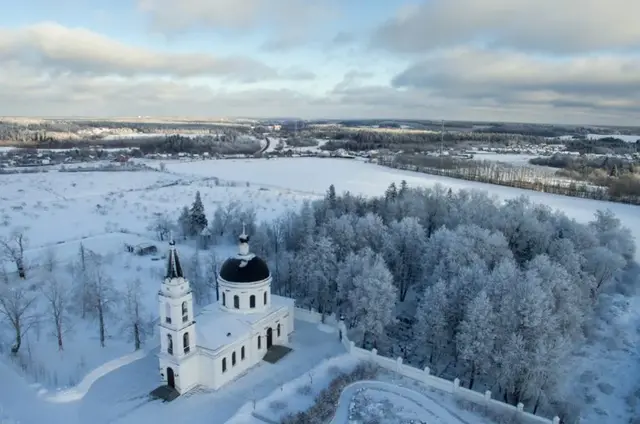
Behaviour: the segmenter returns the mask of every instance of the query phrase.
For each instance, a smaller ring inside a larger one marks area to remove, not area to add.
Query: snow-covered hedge
[[[306,411],[286,416],[281,420],[282,424],[322,424],[327,422],[334,414],[338,405],[341,393],[348,385],[356,381],[372,379],[377,375],[377,369],[370,363],[361,363],[351,373],[341,373],[332,380],[328,387],[322,390],[316,398],[315,404]]]

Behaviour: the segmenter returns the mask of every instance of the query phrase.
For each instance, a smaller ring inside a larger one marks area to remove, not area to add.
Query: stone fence
[[[348,353],[360,359],[370,361],[383,368],[391,370],[428,386],[482,406],[488,407],[503,414],[516,414],[521,420],[533,424],[560,424],[559,416],[549,419],[524,411],[524,403],[519,403],[515,406],[492,398],[492,393],[488,390],[482,393],[459,386],[461,381],[457,378],[452,381],[444,379],[431,375],[429,367],[420,369],[403,363],[403,358],[399,357],[395,359],[378,355],[375,348],[370,351],[355,346],[355,342],[348,340],[346,326],[332,315],[325,316],[324,323],[335,327],[341,334],[341,341]],[[310,311],[306,309],[295,308],[295,318],[306,322],[317,323],[322,323],[322,315],[314,311]]]

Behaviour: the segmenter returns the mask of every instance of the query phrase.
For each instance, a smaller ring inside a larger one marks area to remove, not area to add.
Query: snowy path
[[[354,396],[360,391],[365,389],[382,392],[392,401],[395,396],[411,402],[417,405],[424,413],[424,418],[429,418],[428,422],[431,424],[471,424],[437,403],[437,401],[415,391],[399,386],[388,383],[377,381],[359,381],[348,386],[344,389],[340,397],[337,410],[330,424],[347,424],[349,420],[351,402]]]

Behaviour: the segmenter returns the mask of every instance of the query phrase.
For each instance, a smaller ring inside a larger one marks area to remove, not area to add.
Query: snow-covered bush
[[[282,424],[321,424],[327,422],[334,414],[341,394],[345,387],[354,382],[364,380],[372,379],[378,374],[378,369],[373,365],[369,363],[362,363],[349,373],[341,373],[332,380],[328,387],[324,389],[319,393],[313,406],[306,411],[285,416],[282,420]]]

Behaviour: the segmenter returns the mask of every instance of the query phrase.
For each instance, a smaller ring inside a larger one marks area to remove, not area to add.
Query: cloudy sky
[[[454,119],[640,125],[640,0],[102,0],[24,0],[5,4],[0,15],[0,115],[99,116],[149,115],[214,117],[233,116],[297,116],[303,118],[401,118]]]

